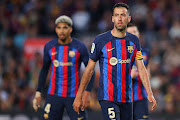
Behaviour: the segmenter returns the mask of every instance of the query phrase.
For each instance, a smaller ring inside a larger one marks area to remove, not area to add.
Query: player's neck
[[[58,39],[58,43],[64,45],[68,44],[72,42],[72,38],[70,37],[67,38],[67,39],[63,41],[63,40]]]
[[[115,28],[111,30],[111,34],[116,37],[121,38],[125,37],[126,35],[126,29],[125,29],[122,31],[120,31]]]

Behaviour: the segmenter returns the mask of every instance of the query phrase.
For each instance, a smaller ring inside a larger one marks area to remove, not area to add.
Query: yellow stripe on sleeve
[[[143,59],[143,57],[141,51],[137,51],[136,55],[135,60]]]

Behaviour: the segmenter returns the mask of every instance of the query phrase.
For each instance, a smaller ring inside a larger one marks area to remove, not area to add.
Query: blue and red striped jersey
[[[80,81],[80,69],[81,63],[82,61],[86,67],[89,59],[89,55],[87,47],[81,42],[77,39],[73,38],[72,42],[68,44],[64,45],[62,45],[58,43],[58,39],[55,39],[47,43],[46,44],[44,48],[43,66],[40,73],[39,77],[39,81],[37,91],[41,91],[42,87],[44,86],[50,65],[52,65],[52,68],[50,80],[48,91],[48,94],[52,95],[56,95],[62,97],[75,97],[79,87]],[[92,87],[93,83],[92,79],[88,85],[86,90],[90,91]]]
[[[134,78],[133,79],[133,99],[134,101],[141,100],[145,98],[147,98],[147,94],[145,89],[143,85],[139,76],[138,76]],[[147,67],[149,61],[150,53],[149,49],[145,48],[142,47],[142,51],[143,59],[145,67]],[[134,65],[136,69],[136,65],[134,63]]]
[[[96,62],[98,60],[99,60],[100,72],[100,76],[98,94],[98,100],[104,100],[120,102],[126,103],[127,102],[132,102],[133,100],[132,82],[131,75],[130,76],[132,66],[134,63],[135,59],[142,59],[141,52],[141,47],[139,41],[139,40],[136,36],[126,32],[126,36],[124,38],[120,38],[114,37],[111,33],[111,31],[108,31],[108,32],[101,34],[97,36],[92,44],[90,59],[91,59]]]

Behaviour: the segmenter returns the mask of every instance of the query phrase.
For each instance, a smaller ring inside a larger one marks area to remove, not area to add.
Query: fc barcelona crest
[[[128,52],[131,53],[133,52],[133,46],[127,46],[128,48]]]
[[[70,57],[74,57],[75,55],[75,51],[69,51],[69,55]]]

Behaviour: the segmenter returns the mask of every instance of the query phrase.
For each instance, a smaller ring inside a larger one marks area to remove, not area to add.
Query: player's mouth
[[[123,23],[121,22],[119,22],[118,25],[123,25]]]
[[[60,34],[60,35],[58,36],[62,38],[66,36],[64,34]]]

